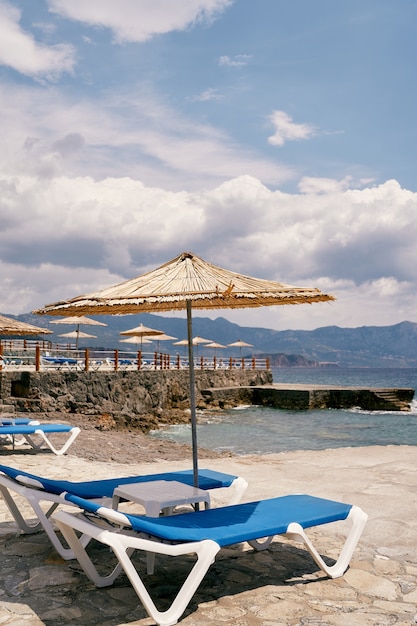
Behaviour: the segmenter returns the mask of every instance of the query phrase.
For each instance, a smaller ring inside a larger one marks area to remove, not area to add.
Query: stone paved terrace
[[[370,626],[410,626],[417,623],[417,525],[415,519],[417,507],[416,483],[417,447],[389,447],[353,448],[244,457],[206,461],[201,465],[244,476],[250,483],[244,499],[248,501],[280,494],[302,492],[358,504],[369,514],[369,520],[347,572],[342,578],[331,580],[320,574],[311,558],[296,544],[280,539],[274,541],[270,550],[256,554],[246,545],[222,550],[180,622],[185,626]],[[127,579],[123,575],[112,588],[97,589],[88,581],[75,562],[64,562],[56,554],[42,533],[24,537],[18,536],[5,506],[0,502],[0,625],[5,626],[57,626],[70,624],[110,626],[149,626],[154,623],[146,615]],[[179,469],[189,467],[188,461],[145,464],[92,463],[74,456],[56,457],[48,453],[28,454],[2,455],[1,462],[36,473],[59,478],[71,476],[73,480]],[[167,595],[184,567],[180,562],[173,565],[159,558],[153,584],[158,593]],[[314,531],[312,537],[322,554],[334,556],[340,543],[339,529],[335,526],[326,532],[321,528]],[[100,550],[102,561],[110,559],[106,550]],[[223,503],[220,493],[214,500],[215,505]]]

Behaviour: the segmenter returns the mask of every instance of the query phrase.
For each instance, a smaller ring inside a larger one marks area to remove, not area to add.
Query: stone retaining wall
[[[189,420],[189,370],[160,370],[156,371],[80,372],[68,371],[26,372],[2,372],[0,376],[0,397],[2,402],[15,406],[17,411],[82,413],[88,415],[108,415],[122,425],[138,427],[146,431],[156,423],[171,423]],[[272,383],[272,372],[264,370],[204,370],[195,372],[197,406],[206,407],[201,390],[213,387],[243,387],[268,384]]]

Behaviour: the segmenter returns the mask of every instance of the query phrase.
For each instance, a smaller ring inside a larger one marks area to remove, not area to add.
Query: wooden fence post
[[[41,360],[40,355],[40,349],[39,345],[36,345],[35,352],[35,369],[37,372],[40,371]]]

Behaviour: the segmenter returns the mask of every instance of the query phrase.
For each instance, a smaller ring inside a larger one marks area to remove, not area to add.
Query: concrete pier
[[[239,404],[254,404],[292,410],[331,409],[337,409],[358,407],[365,410],[402,411],[410,411],[411,405],[415,392],[414,388],[375,388],[341,387],[321,385],[291,384],[276,383],[277,384],[248,387],[229,387],[205,389],[201,391],[204,400],[210,405],[216,405],[222,408]]]

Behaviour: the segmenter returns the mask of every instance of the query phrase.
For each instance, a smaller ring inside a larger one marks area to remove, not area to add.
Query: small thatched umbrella
[[[125,343],[129,343],[137,345],[148,344],[152,343],[152,340],[147,339],[142,337],[143,336],[131,336],[133,337],[128,337],[125,339],[121,339],[120,342]]]
[[[0,315],[0,336],[36,336],[42,334],[52,334],[52,331],[45,328],[39,327],[7,317],[3,315]]]
[[[214,342],[213,340],[213,342],[205,344],[204,347],[205,348],[213,348],[214,350],[214,356],[216,356],[216,350],[219,349],[224,349],[228,346],[226,346],[218,342]]]
[[[240,358],[242,354],[242,347],[253,347],[253,345],[243,341],[239,339],[235,342],[228,344],[229,347],[239,347],[240,349]]]
[[[150,337],[164,334],[165,332],[154,329],[147,327],[141,323],[140,325],[134,328],[124,331],[120,332],[120,335],[127,336],[133,336],[142,338],[145,337],[150,336]],[[141,351],[142,349],[142,342],[141,340]]]
[[[106,324],[85,316],[79,316],[75,315],[75,316],[66,317],[58,320],[51,320],[50,323],[55,324],[64,324],[75,325],[76,329],[72,332],[76,333],[71,335],[68,334],[59,336],[63,336],[72,337],[76,338],[76,349],[78,349],[79,343],[79,338],[88,336],[94,337],[96,336],[84,334],[84,336],[80,331],[80,325],[87,325],[104,326],[108,326]]]
[[[159,352],[159,342],[162,341],[172,341],[178,338],[168,335],[164,333],[156,335],[149,335],[147,338],[157,342],[157,352]]]
[[[76,347],[78,350],[78,347],[79,339],[86,338],[96,338],[96,336],[91,334],[87,333],[77,330],[74,330],[67,333],[62,334],[58,335],[61,337],[70,338],[75,338],[76,340]]]
[[[153,270],[135,278],[96,292],[44,306],[34,313],[52,315],[75,314],[137,314],[141,312],[154,312],[186,309],[187,313],[191,416],[194,482],[198,487],[198,459],[196,417],[195,379],[193,360],[192,323],[192,309],[227,309],[322,302],[334,300],[334,296],[323,294],[318,288],[296,287],[273,281],[255,278],[220,268],[189,252],[185,252],[170,261]]]

